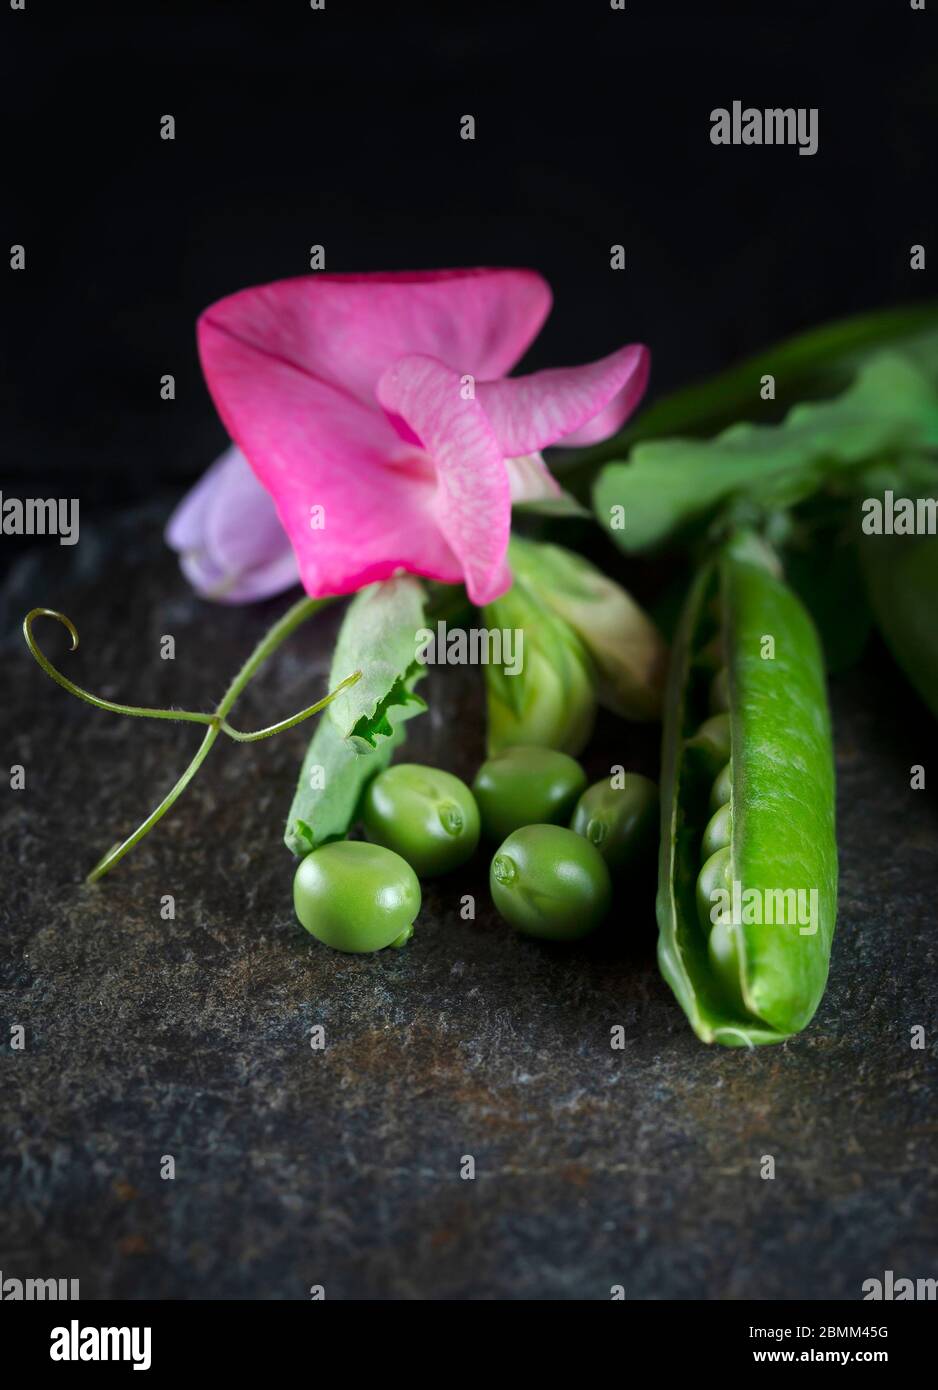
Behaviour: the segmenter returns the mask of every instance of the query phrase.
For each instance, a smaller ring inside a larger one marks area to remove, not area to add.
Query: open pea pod
[[[782,578],[774,554],[753,533],[739,532],[699,571],[692,586],[674,643],[666,704],[662,767],[662,839],[657,907],[660,967],[700,1039],[738,1047],[782,1041],[805,1027],[814,1014],[825,988],[836,913],[837,873],[833,756],[822,652],[810,617]]]

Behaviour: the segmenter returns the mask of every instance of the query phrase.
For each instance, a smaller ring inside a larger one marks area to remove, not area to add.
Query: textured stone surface
[[[858,1297],[861,1281],[888,1268],[910,1276],[935,1275],[935,1053],[910,1050],[910,1026],[935,1027],[938,815],[933,792],[909,791],[910,764],[935,766],[933,726],[876,647],[861,670],[834,682],[842,861],[841,908],[830,987],[813,1026],[790,1044],[746,1054],[699,1045],[655,968],[651,893],[624,900],[606,938],[565,950],[522,941],[498,923],[486,898],[484,865],[428,888],[418,929],[408,949],[360,959],[329,953],[295,925],[282,826],[309,729],[250,747],[218,746],[191,791],[148,841],[97,889],[81,885],[87,867],[158,800],[198,739],[193,730],[101,714],[69,697],[44,677],[14,634],[2,650],[4,757],[27,766],[27,790],[0,798],[4,893],[0,897],[0,1039],[25,1024],[26,1051],[0,1050],[0,1267],[6,1275],[79,1276],[82,1297],[305,1297],[309,1284],[324,1284],[328,1297],[607,1298],[614,1282],[634,1298]],[[52,623],[40,629],[47,651],[77,680],[113,698],[208,708],[283,603],[250,610],[214,610],[188,596],[151,513],[112,527],[107,545],[87,527],[76,553],[49,547],[18,565],[2,594],[7,623],[40,602],[67,610],[84,639],[73,657]],[[432,677],[430,714],[411,724],[410,753],[470,775],[482,749],[478,675],[449,671]],[[335,622],[326,615],[295,636],[238,706],[234,723],[254,727],[294,710],[322,688]],[[608,723],[602,757],[653,768],[655,736]],[[477,921],[459,919],[462,893],[478,894]],[[176,636],[176,661],[159,660],[161,634]],[[775,1155],[776,1181],[759,1179],[761,1155]],[[459,1179],[461,1155],[476,1157],[476,1181]],[[324,1024],[327,1049],[310,1051],[309,1029]],[[160,920],[160,897],[176,896],[176,920]],[[176,1181],[159,1179],[163,1154],[176,1157]],[[609,1049],[612,1025],[625,1027],[626,1050]]]

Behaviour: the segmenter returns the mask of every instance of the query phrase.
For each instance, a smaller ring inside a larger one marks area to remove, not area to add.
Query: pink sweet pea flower
[[[311,596],[347,593],[402,570],[447,582],[465,582],[471,600],[480,606],[499,596],[512,582],[506,559],[512,501],[559,491],[539,455],[544,446],[590,444],[614,434],[637,404],[648,380],[649,354],[641,345],[628,346],[587,367],[548,370],[512,380],[506,375],[531,344],[551,307],[550,289],[539,275],[525,269],[470,270],[311,276],[249,289],[218,301],[199,317],[198,341],[205,378],[224,425],[271,497],[294,550],[302,583]],[[269,536],[253,553],[268,553]]]

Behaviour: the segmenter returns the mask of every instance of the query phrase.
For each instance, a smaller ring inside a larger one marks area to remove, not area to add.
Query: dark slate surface
[[[750,1053],[709,1049],[698,1043],[656,971],[650,895],[635,892],[604,939],[563,951],[520,940],[498,923],[485,899],[485,865],[428,889],[418,931],[408,949],[360,959],[330,953],[299,930],[291,913],[291,862],[279,839],[307,735],[302,729],[255,747],[218,746],[186,798],[137,853],[96,890],[81,885],[87,867],[158,800],[198,739],[193,730],[107,716],[79,703],[47,681],[14,634],[2,651],[4,758],[27,767],[27,790],[0,799],[4,891],[0,897],[0,1270],[7,1276],[79,1276],[82,1297],[303,1298],[315,1283],[331,1298],[601,1298],[621,1282],[630,1298],[858,1298],[864,1277],[935,1275],[935,904],[938,885],[938,811],[933,793],[909,790],[911,763],[936,774],[932,726],[876,647],[861,670],[834,682],[842,856],[841,912],[830,987],[814,1024],[795,1042]],[[246,611],[213,609],[190,597],[147,512],[98,534],[87,525],[75,552],[48,546],[17,563],[2,592],[7,626],[35,603],[64,608],[84,638],[74,657],[52,624],[41,629],[47,649],[75,677],[112,698],[208,707],[284,602]],[[411,753],[470,775],[481,749],[477,674],[447,671],[431,682],[432,713],[412,725]],[[326,616],[297,635],[236,709],[241,727],[258,726],[305,703],[324,678],[335,620]],[[607,725],[603,751],[645,767],[654,750],[635,730]],[[459,920],[459,896],[478,894],[477,921]],[[11,1023],[26,1025],[26,1052],[6,1047]],[[159,660],[161,634],[176,636],[177,660]],[[910,1049],[910,1027],[928,1029],[929,1051]],[[176,896],[176,920],[160,920],[160,897]],[[311,1052],[309,1029],[324,1024],[327,1048]],[[160,1180],[161,1155],[175,1156],[176,1181]],[[477,1180],[460,1180],[460,1157],[475,1157]],[[759,1178],[764,1154],[776,1157],[776,1180]],[[625,1027],[625,1051],[609,1047],[613,1025]]]

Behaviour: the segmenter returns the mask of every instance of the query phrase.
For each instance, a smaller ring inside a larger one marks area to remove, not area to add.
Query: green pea
[[[365,795],[362,810],[362,820],[369,839],[401,855],[420,877],[431,877],[447,873],[465,863],[474,853],[479,839],[480,823],[478,808],[471,792],[464,782],[448,772],[416,764],[399,764],[386,769],[371,781]]]
[[[708,941],[708,958],[715,978],[718,982],[729,1005],[736,1010],[746,1013],[746,1006],[742,994],[739,949],[742,928],[728,921],[718,921],[713,925]]]
[[[711,817],[704,831],[701,847],[701,859],[708,859],[719,850],[730,845],[732,837],[732,812],[729,804],[723,804]]]
[[[527,825],[511,833],[493,857],[490,873],[490,888],[495,906],[503,919],[525,935],[552,940],[575,940],[587,935],[599,925],[611,903],[611,881],[608,868],[599,851],[586,839],[569,829],[554,825]]]
[[[598,849],[613,874],[620,873],[632,863],[653,852],[657,837],[658,789],[654,783],[640,774],[628,773],[622,777],[622,786],[614,785],[611,778],[604,779],[590,787],[579,799],[570,824],[573,830],[587,839]]]
[[[579,764],[567,754],[541,747],[518,746],[507,748],[485,762],[480,769],[472,786],[479,808],[483,833],[492,840],[502,840],[513,831],[527,825],[568,822],[577,800],[586,787],[587,779]]]
[[[358,841],[337,841],[323,845],[300,861],[294,880],[294,904],[299,921],[310,934],[334,949],[356,953],[377,951],[388,946],[403,946],[413,933],[413,923],[421,907],[421,889],[415,873],[402,857],[383,847]]]
[[[731,801],[732,791],[732,764],[728,762],[716,776],[710,794],[710,807],[713,812]]]
[[[708,935],[713,924],[711,914],[720,900],[714,895],[719,891],[731,892],[730,872],[731,866],[731,850],[729,846],[724,846],[708,858],[701,869],[697,880],[696,891],[698,917],[702,928]]]
[[[731,746],[731,731],[729,713],[719,713],[709,717],[702,722],[693,738],[688,741],[690,745],[701,748],[710,759],[715,770],[730,760]]]

